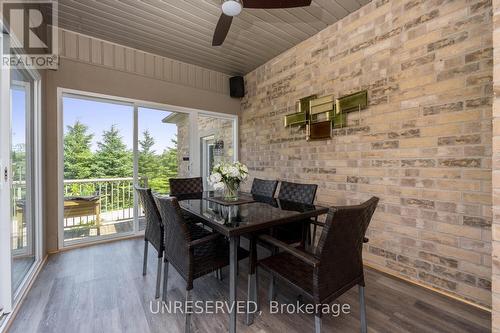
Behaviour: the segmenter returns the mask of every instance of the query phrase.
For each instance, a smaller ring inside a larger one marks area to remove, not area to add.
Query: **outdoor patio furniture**
[[[305,184],[282,181],[281,183],[280,190],[278,196],[279,199],[289,201],[298,202],[308,204],[312,204],[315,199],[317,188],[318,186],[315,184]]]
[[[185,200],[192,199],[201,198],[203,193],[203,181],[201,177],[195,177],[191,178],[169,178],[170,190],[170,196],[175,197],[180,201]],[[186,211],[182,211],[183,216],[186,221],[193,223],[199,223],[198,219],[193,215]],[[222,273],[217,271],[217,275],[222,279]]]
[[[145,277],[147,271],[148,242],[157,250],[158,260],[156,286],[155,297],[160,298],[161,276],[162,261],[164,254],[164,229],[160,214],[157,207],[150,188],[136,188],[136,192],[138,193],[139,199],[145,214],[146,224],[144,242],[145,240],[144,249],[143,270],[143,274]]]
[[[362,255],[362,249],[366,231],[379,201],[378,197],[373,197],[367,201],[357,206],[334,207],[330,209],[317,248],[310,252],[290,246],[279,240],[268,235],[260,235],[260,239],[280,248],[282,252],[259,261],[257,265],[267,270],[275,277],[288,283],[312,300],[315,305],[329,304],[356,285],[359,286],[361,317],[361,331],[365,333],[367,329],[364,296],[364,289],[365,285]],[[317,333],[321,332],[321,310],[315,314],[315,325]],[[274,289],[273,281],[269,289]]]
[[[199,196],[203,191],[203,181],[201,177],[196,177],[192,178],[169,178],[170,190],[170,196],[175,196],[178,200],[182,200],[191,198]]]
[[[95,225],[99,228],[101,220],[100,213],[101,215],[100,206],[100,195],[92,195],[90,196],[69,196],[64,198],[64,219],[91,216],[95,216]]]
[[[257,195],[265,197],[274,197],[277,188],[278,182],[279,181],[273,180],[265,180],[257,178],[254,178],[252,185],[251,192],[253,195]]]
[[[318,186],[315,184],[302,184],[283,181],[282,180],[278,196],[282,201],[287,201],[308,204],[313,204]],[[272,235],[288,244],[292,244],[302,242],[304,242],[308,232],[309,225],[299,222],[292,223],[282,226],[280,226],[274,229]]]
[[[307,221],[307,219],[328,213],[328,208],[300,203],[294,203],[294,209],[283,210],[279,199],[271,199],[276,203],[270,204],[270,198],[254,196],[255,201],[236,205],[225,205],[210,201],[210,198],[216,197],[218,193],[212,192],[204,192],[202,198],[187,200],[180,202],[181,208],[199,217],[201,221],[216,232],[229,239],[229,259],[230,263],[229,270],[229,296],[229,304],[235,304],[237,297],[236,287],[237,279],[237,269],[239,246],[238,247],[240,237],[258,234],[276,226],[296,221]],[[249,293],[253,301],[257,299],[255,271],[251,267],[248,279]],[[236,313],[233,309],[230,313],[229,332],[232,333],[236,332]],[[249,194],[240,194],[244,196]]]
[[[174,267],[186,282],[186,302],[191,301],[191,292],[194,280],[229,265],[231,259],[236,258],[240,260],[248,256],[248,252],[238,247],[237,254],[230,252],[228,242],[223,236],[218,233],[213,233],[206,230],[193,223],[186,223],[176,197],[158,197],[157,200],[161,215],[163,219],[165,228],[165,256],[163,297],[163,301],[166,301],[168,288],[168,272],[169,262]],[[190,332],[190,314],[186,314],[185,332]]]

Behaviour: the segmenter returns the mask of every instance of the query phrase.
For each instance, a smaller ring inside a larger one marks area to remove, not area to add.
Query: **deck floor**
[[[132,239],[77,249],[50,256],[46,265],[35,282],[10,329],[11,333],[58,332],[170,332],[183,332],[184,318],[182,314],[153,314],[150,309],[153,300],[156,269],[156,257],[151,247],[147,277],[142,276],[142,261],[143,239]],[[370,332],[453,332],[490,332],[490,315],[491,314],[416,286],[371,270],[366,270],[367,285],[366,290],[367,318]],[[268,277],[263,272],[260,276],[260,296],[263,312],[250,327],[245,326],[243,314],[238,317],[238,332],[314,332],[314,318],[305,314],[288,315],[270,314],[266,296]],[[359,321],[358,292],[354,288],[340,298],[338,302],[351,304],[352,313],[338,317],[324,316],[323,332],[359,332]],[[228,299],[227,268],[224,273],[225,278],[222,282],[210,275],[195,281],[193,300]],[[193,332],[228,332],[228,314],[208,315],[192,316]],[[168,295],[170,300],[183,300],[185,284],[176,271],[170,267]],[[296,293],[278,284],[278,302],[296,303]],[[246,261],[242,261],[240,270],[238,292],[239,299],[246,299]],[[157,306],[153,303],[153,311]]]

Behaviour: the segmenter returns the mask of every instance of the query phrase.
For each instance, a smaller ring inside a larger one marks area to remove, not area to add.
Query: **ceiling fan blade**
[[[297,7],[305,7],[311,5],[312,0],[243,0],[243,7],[247,8],[264,9],[290,8]]]
[[[213,39],[212,44],[212,46],[218,46],[222,45],[230,29],[233,18],[232,16],[224,15],[226,14],[221,14],[221,16],[218,22],[215,30]]]

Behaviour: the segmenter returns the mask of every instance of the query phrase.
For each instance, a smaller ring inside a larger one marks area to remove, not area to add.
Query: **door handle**
[[[8,169],[6,166],[4,169],[4,181],[7,182],[8,180]]]

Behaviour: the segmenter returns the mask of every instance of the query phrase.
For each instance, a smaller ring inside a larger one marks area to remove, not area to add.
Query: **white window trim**
[[[90,244],[97,243],[108,240],[125,238],[136,235],[141,235],[145,231],[138,231],[137,213],[134,209],[134,231],[112,235],[93,237],[89,239],[78,240],[64,243],[64,229],[63,225],[64,213],[64,157],[63,136],[64,132],[63,123],[63,97],[73,95],[77,98],[83,99],[87,98],[94,101],[99,99],[113,103],[121,103],[134,106],[134,151],[137,151],[138,127],[137,129],[138,108],[148,108],[188,114],[190,119],[190,159],[189,168],[192,175],[200,174],[200,158],[199,153],[193,154],[199,150],[199,143],[197,122],[200,115],[211,116],[222,119],[233,120],[234,152],[234,161],[238,159],[238,151],[239,141],[238,132],[239,120],[238,115],[227,114],[204,110],[159,103],[123,97],[90,92],[61,87],[57,87],[57,150],[58,154],[57,158],[58,164],[57,170],[58,176],[58,249],[61,250],[80,246],[84,244]],[[134,177],[136,177],[138,164],[137,155],[134,153]]]

